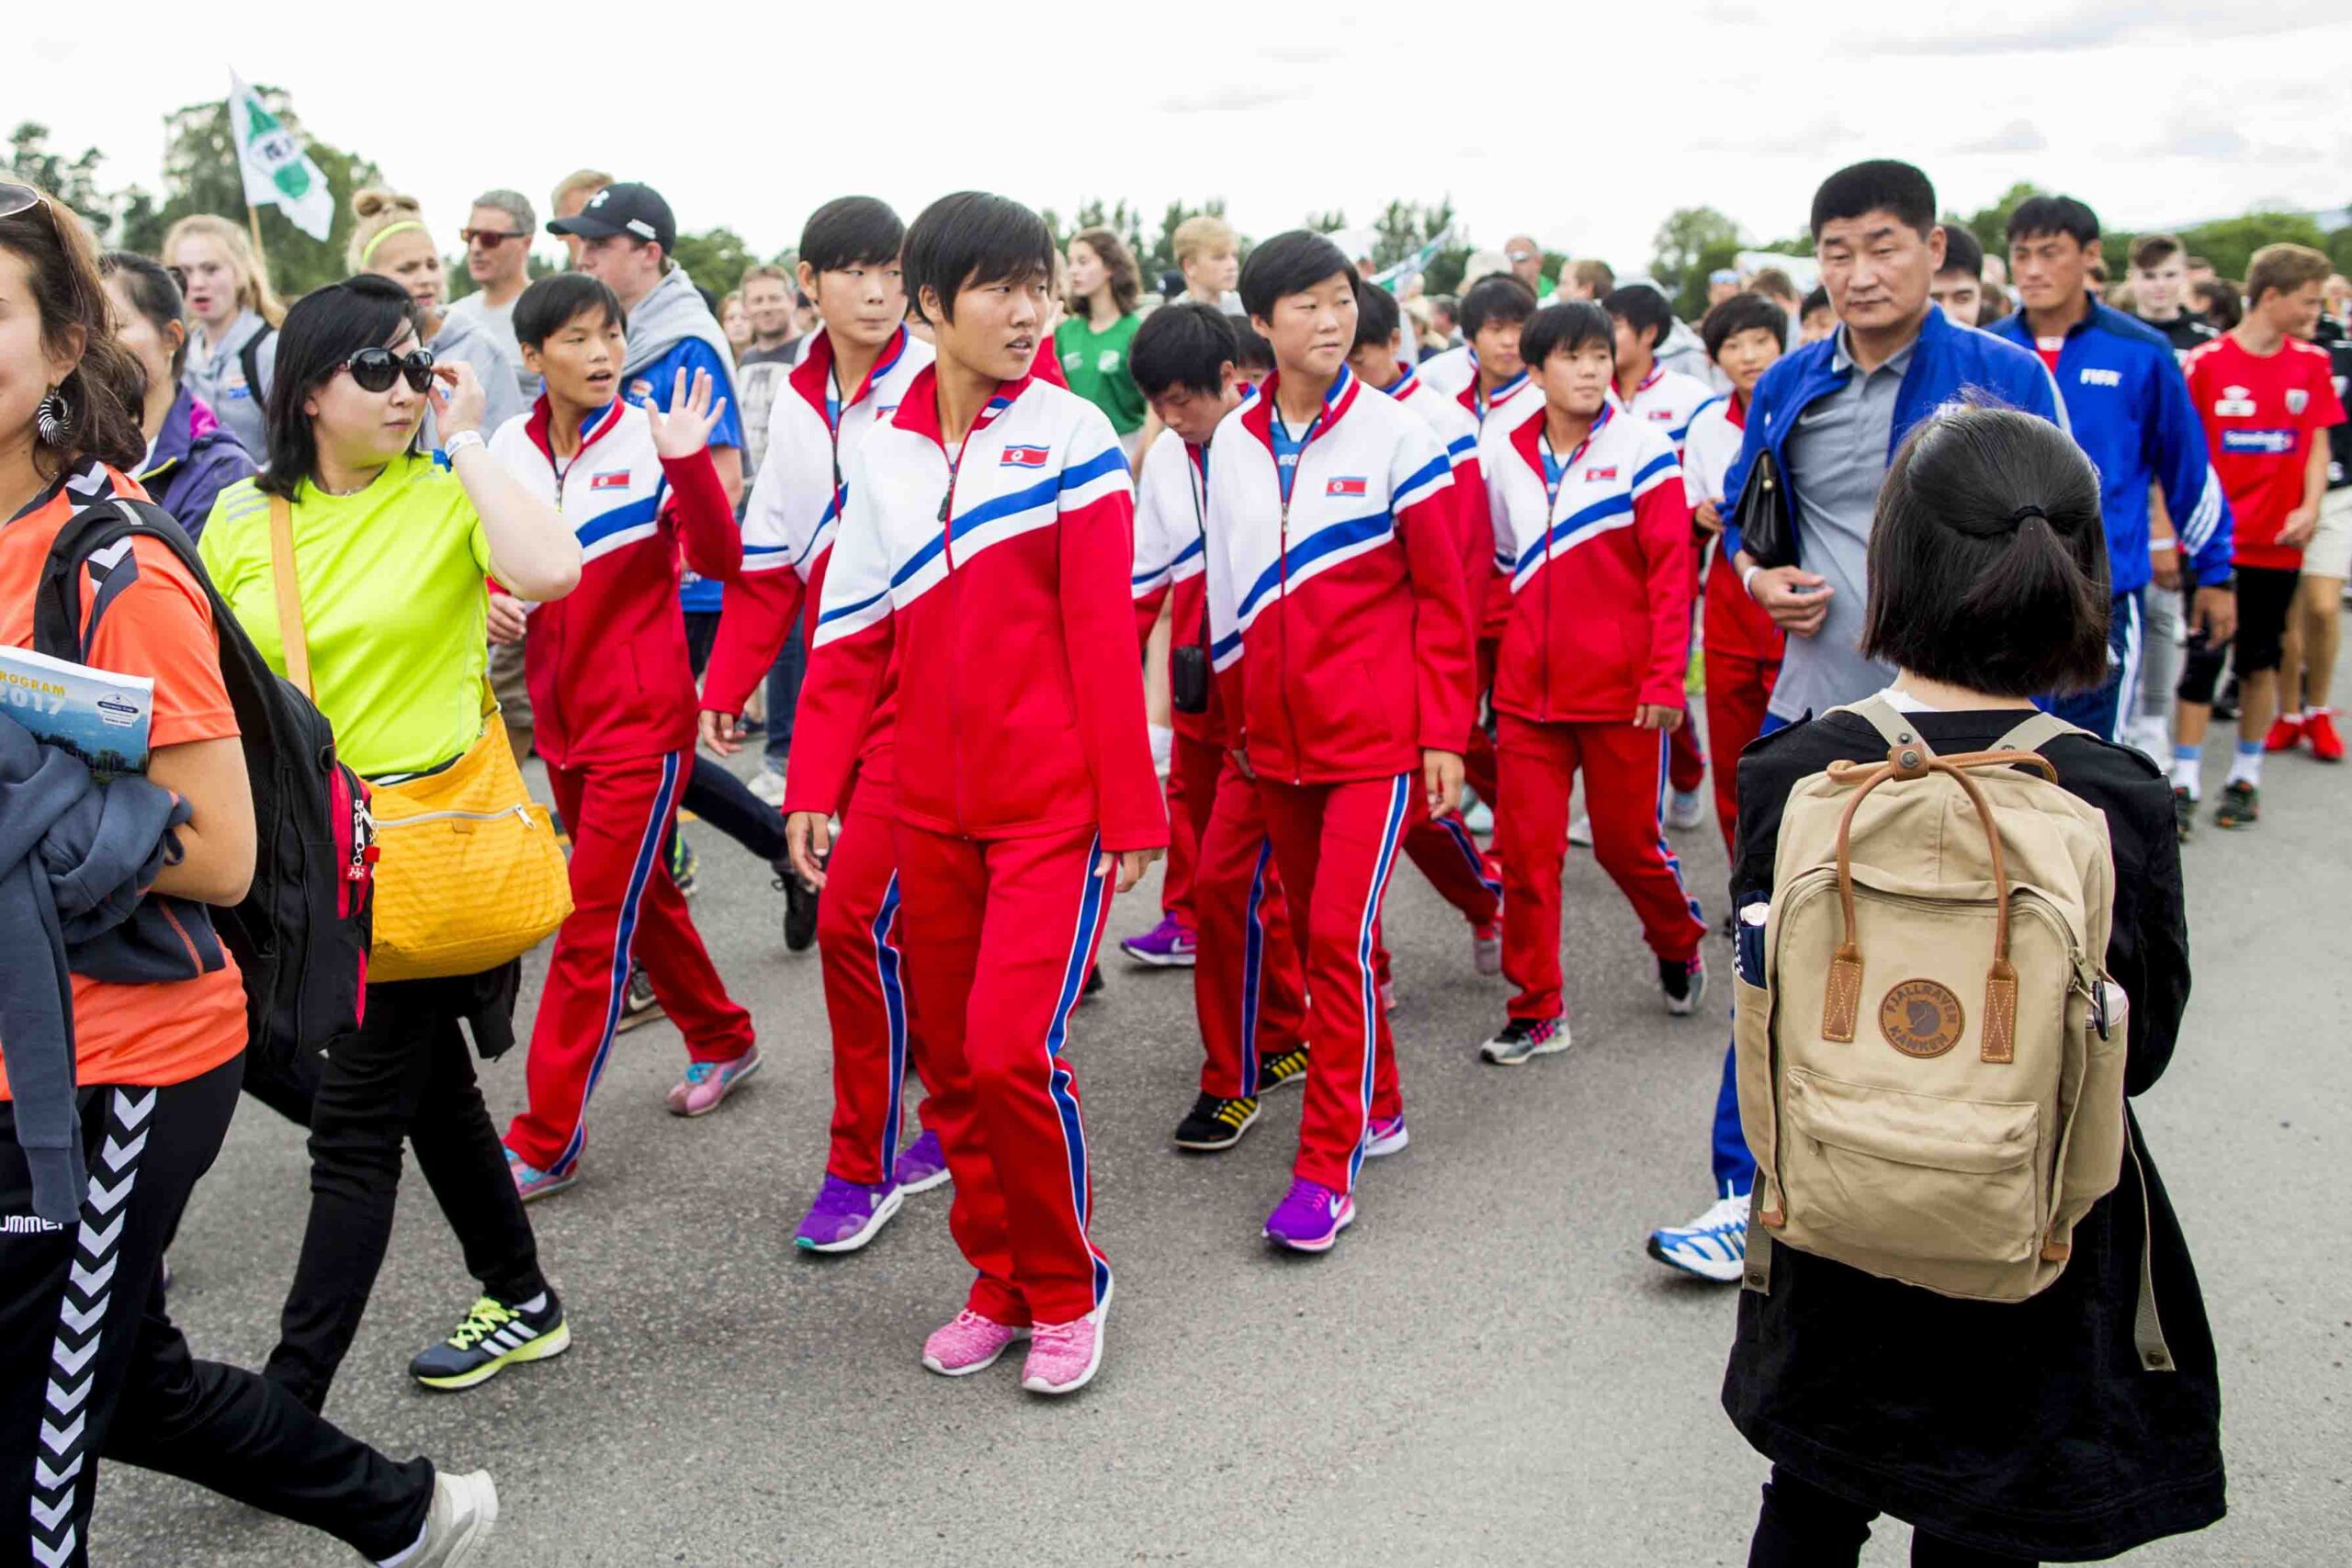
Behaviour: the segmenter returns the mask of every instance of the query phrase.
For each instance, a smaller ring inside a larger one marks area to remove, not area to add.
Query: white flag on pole
[[[318,241],[328,239],[334,216],[334,200],[322,172],[242,78],[232,73],[232,89],[229,107],[247,204],[254,208],[275,203],[293,224]]]

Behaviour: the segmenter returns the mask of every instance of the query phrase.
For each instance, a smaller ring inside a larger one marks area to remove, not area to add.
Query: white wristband
[[[1752,580],[1762,569],[1760,564],[1751,564],[1742,574],[1740,581],[1744,591],[1753,600]]]
[[[2150,542],[2150,551],[2152,555],[2168,553],[2174,553],[2177,547],[2177,538],[2152,538]]]
[[[444,453],[453,463],[458,454],[469,447],[486,447],[486,441],[478,430],[467,430],[458,432],[447,437],[443,444]]]

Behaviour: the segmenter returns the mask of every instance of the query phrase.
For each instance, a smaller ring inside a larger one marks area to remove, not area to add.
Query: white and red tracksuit
[[[1475,350],[1466,345],[1439,354],[1416,367],[1415,379],[1458,406],[1482,429],[1489,416],[1508,421],[1524,412],[1528,400],[1542,401],[1525,370],[1487,392],[1481,389]],[[1510,615],[1510,576],[1487,564],[1471,602],[1476,638],[1474,686],[1478,703],[1489,704],[1500,642]],[[1499,784],[1493,740],[1474,712],[1474,726],[1465,762],[1465,781],[1492,809],[1499,811]]]
[[[1089,402],[1029,376],[1004,385],[952,448],[942,441],[934,366],[917,374],[891,418],[877,421],[843,466],[847,491],[797,716],[786,811],[836,811],[869,732],[877,695],[896,660],[898,750],[922,762],[901,773],[894,827],[908,986],[931,1089],[925,1119],[941,1136],[956,1185],[950,1228],[977,1271],[969,1309],[1005,1325],[1071,1322],[1099,1306],[1110,1286],[1110,1269],[1089,1238],[1091,1190],[1086,1136],[1064,1038],[1113,897],[1102,854],[1164,847],[1167,827],[1148,740],[1131,602],[1133,503],[1125,460],[1107,419]]]
[[[1482,606],[1489,584],[1501,580],[1492,561],[1492,526],[1477,449],[1478,418],[1456,399],[1449,399],[1423,382],[1410,364],[1401,364],[1399,378],[1383,391],[1428,423],[1446,452],[1453,480],[1449,499],[1455,515],[1466,604]],[[1433,886],[1475,927],[1490,927],[1499,916],[1499,868],[1480,852],[1457,813],[1431,820],[1423,811],[1408,832],[1404,851]],[[1470,750],[1487,740],[1476,715],[1482,693],[1473,676],[1470,722],[1463,740],[1465,761]],[[1386,962],[1384,949],[1381,968],[1385,981]]]
[[[1374,954],[1385,886],[1420,794],[1422,752],[1458,749],[1469,723],[1471,643],[1446,454],[1426,423],[1341,369],[1302,443],[1286,495],[1272,428],[1279,375],[1226,418],[1212,443],[1208,471],[1207,588],[1215,654],[1234,744],[1249,757],[1284,890],[1304,917],[1312,1051],[1295,1175],[1346,1194],[1362,1163],[1370,1121],[1402,1113],[1385,1018],[1375,993]]]
[[[1634,419],[1667,435],[1679,462],[1683,455],[1690,427],[1698,412],[1720,397],[1711,386],[1696,378],[1653,364],[1623,404]],[[1698,789],[1705,777],[1705,761],[1685,695],[1681,705],[1684,721],[1669,739],[1669,778],[1674,791],[1687,794]],[[1694,537],[1691,546],[1695,561],[1704,545]],[[1686,636],[1685,663],[1688,667],[1688,639]]]
[[[704,708],[737,714],[769,671],[797,619],[804,626],[804,646],[813,646],[819,604],[837,531],[847,461],[878,421],[895,412],[915,377],[933,360],[932,347],[902,328],[855,389],[837,386],[832,339],[820,331],[771,408],[768,445],[742,525],[742,578],[730,590],[705,681]],[[898,920],[901,895],[891,822],[895,807],[894,672],[887,672],[857,762],[819,904],[818,942],[831,1040],[833,1101],[826,1169],[842,1179],[871,1186],[889,1181],[904,1122],[903,1084],[910,1053],[920,1071],[924,1052],[911,1032]]]
[[[1708,750],[1718,820],[1728,853],[1734,852],[1737,819],[1736,765],[1742,750],[1759,736],[1784,654],[1785,634],[1743,587],[1718,536],[1703,576],[1702,611]],[[1709,501],[1726,514],[1736,500],[1724,495],[1724,479],[1739,451],[1746,418],[1746,400],[1733,394],[1706,402],[1690,422],[1682,454],[1686,496],[1694,510]]]
[[[1258,1093],[1260,1058],[1290,1050],[1304,1037],[1305,1002],[1302,953],[1272,857],[1258,792],[1229,756],[1222,693],[1213,679],[1204,713],[1175,712],[1169,795],[1171,818],[1182,814],[1195,843],[1190,908],[1197,937],[1193,981],[1204,1056],[1201,1088],[1227,1100]],[[1163,603],[1170,604],[1170,649],[1209,649],[1205,573],[1206,447],[1194,447],[1171,433],[1159,438],[1145,455],[1137,498],[1135,590],[1139,636],[1148,636]]]
[[[528,1107],[509,1124],[506,1145],[531,1165],[560,1173],[574,1166],[584,1145],[586,1105],[611,1050],[635,956],[695,1061],[729,1061],[752,1048],[751,1016],[728,996],[662,856],[692,763],[696,698],[677,600],[681,551],[689,569],[723,582],[735,580],[741,557],[731,509],[707,450],[675,461],[658,457],[646,412],[619,399],[588,417],[573,457],[555,456],[544,395],[529,412],[509,421],[492,435],[490,451],[528,491],[560,510],[582,547],[582,579],[570,596],[534,608],[525,665],[537,725],[536,744],[572,843],[569,872],[574,911],[559,931],[532,1034],[527,1063]]]
[[[1546,1019],[1562,1016],[1561,885],[1571,790],[1581,768],[1597,859],[1634,906],[1652,950],[1662,959],[1689,959],[1706,931],[1663,829],[1667,737],[1634,725],[1639,705],[1681,705],[1693,581],[1688,508],[1674,452],[1664,432],[1645,427],[1607,402],[1584,443],[1566,455],[1549,452],[1544,404],[1508,427],[1490,423],[1480,437],[1495,525],[1498,564],[1510,563],[1515,599],[1494,688],[1505,791],[1498,837],[1505,871],[1504,972],[1520,989],[1509,1006],[1512,1018]]]

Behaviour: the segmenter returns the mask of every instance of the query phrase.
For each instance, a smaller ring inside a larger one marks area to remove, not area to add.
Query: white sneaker
[[[1573,846],[1590,848],[1593,843],[1591,825],[1589,815],[1579,815],[1572,819],[1567,831],[1568,842]]]
[[[1645,1245],[1648,1256],[1670,1267],[1717,1282],[1737,1282],[1743,1274],[1750,1209],[1749,1194],[1722,1197],[1688,1224],[1655,1229]]]
[[[748,787],[751,793],[763,803],[773,807],[780,807],[785,797],[786,784],[785,773],[772,765],[763,765],[760,772],[748,781]]]
[[[1673,792],[1666,818],[1668,827],[1674,829],[1686,830],[1697,828],[1703,824],[1706,816],[1704,797],[1701,790]]]
[[[445,1471],[438,1472],[423,1538],[401,1568],[458,1568],[473,1561],[492,1532],[498,1517],[498,1495],[491,1475],[483,1471],[454,1475]]]

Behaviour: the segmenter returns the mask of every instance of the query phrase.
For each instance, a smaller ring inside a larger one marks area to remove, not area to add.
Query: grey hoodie
[[[683,269],[673,267],[646,298],[628,312],[624,378],[633,376],[686,338],[699,339],[711,347],[728,371],[730,386],[718,389],[720,395],[733,396],[734,356],[722,329]]]
[[[209,407],[221,426],[229,430],[257,461],[266,464],[268,451],[263,405],[273,378],[277,334],[255,311],[244,310],[237,316],[215,350],[205,353],[200,332],[197,334],[182,384]],[[254,357],[260,385],[248,387],[242,360],[247,343],[266,333]]]
[[[481,429],[486,437],[525,410],[513,357],[489,332],[470,319],[445,310],[440,329],[427,345],[439,362],[461,361],[472,367],[483,389],[486,401]],[[432,417],[428,412],[425,432],[427,446],[437,448],[440,444]]]
[[[133,774],[100,784],[78,758],[40,742],[15,721],[0,715],[0,1050],[14,1102],[15,1140],[27,1156],[36,1215],[59,1225],[73,1223],[87,1190],[77,1110],[72,975],[124,982],[165,982],[186,976],[155,955],[187,943],[154,928],[170,918],[141,897],[175,845],[169,831],[192,815],[187,802]]]

